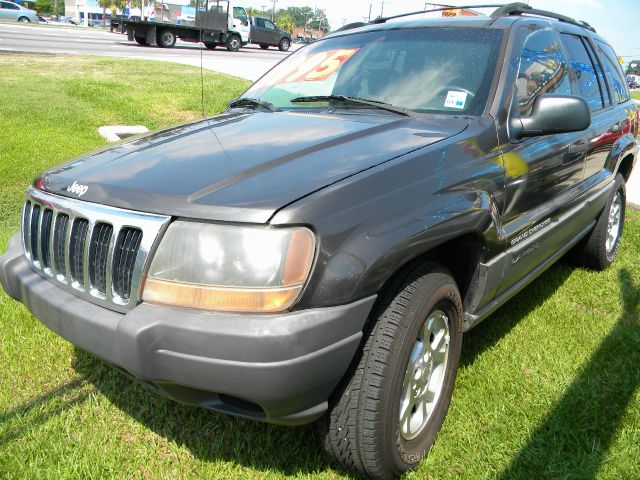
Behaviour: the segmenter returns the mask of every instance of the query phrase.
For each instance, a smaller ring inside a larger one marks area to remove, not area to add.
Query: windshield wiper
[[[406,108],[399,107],[380,101],[340,95],[316,95],[314,96],[308,96],[298,97],[289,101],[292,103],[310,103],[324,101],[331,101],[331,100],[362,105],[365,105],[395,113],[401,115],[412,116]]]
[[[268,102],[253,98],[244,97],[231,100],[228,105],[229,108],[244,107],[261,107],[271,112],[275,112],[280,111],[274,105]]]

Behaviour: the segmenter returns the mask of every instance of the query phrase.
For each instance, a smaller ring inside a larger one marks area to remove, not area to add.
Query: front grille
[[[149,253],[169,221],[169,217],[142,213],[98,205],[48,194],[31,188],[23,210],[22,235],[25,254],[36,270],[70,292],[118,311],[125,311],[135,306],[140,301],[142,280],[146,270]]]

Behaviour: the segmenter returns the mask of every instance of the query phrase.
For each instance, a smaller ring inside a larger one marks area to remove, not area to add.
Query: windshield
[[[300,97],[337,95],[377,101],[420,112],[480,115],[486,104],[503,32],[493,29],[465,28],[422,28],[368,32],[331,38],[317,42],[293,54],[256,83],[243,96],[271,103],[276,108],[309,110],[312,106],[324,103],[324,109],[330,100],[314,103],[299,102]]]

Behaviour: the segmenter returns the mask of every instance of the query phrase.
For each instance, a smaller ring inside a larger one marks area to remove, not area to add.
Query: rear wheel
[[[332,396],[329,410],[318,426],[328,454],[346,467],[376,479],[391,479],[414,467],[428,453],[444,420],[449,405],[459,361],[462,342],[462,302],[457,286],[447,270],[435,264],[429,263],[405,271],[379,300],[363,340],[363,347],[341,385]]]
[[[176,41],[176,36],[174,32],[168,29],[163,29],[158,32],[156,38],[156,42],[159,47],[164,48],[171,48],[175,45]]]
[[[26,23],[30,23],[30,19],[27,17],[21,16],[23,17],[18,18],[18,22]]]
[[[288,50],[290,47],[290,41],[288,38],[284,38],[280,41],[279,46],[279,50],[282,51],[288,51]]]
[[[228,51],[237,51],[241,48],[242,44],[241,38],[237,35],[235,35],[235,34],[228,37],[226,45]]]
[[[591,233],[580,243],[576,247],[573,253],[573,258],[586,267],[598,270],[603,270],[613,263],[616,258],[622,236],[625,218],[626,191],[624,178],[619,172],[616,176],[614,188]]]
[[[135,42],[142,46],[147,46],[150,44],[146,41],[146,37],[142,36],[135,36],[134,38]]]

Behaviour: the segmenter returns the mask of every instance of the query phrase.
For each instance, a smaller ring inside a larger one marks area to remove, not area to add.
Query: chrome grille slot
[[[122,298],[126,300],[130,299],[130,293],[133,268],[142,238],[142,231],[138,229],[128,227],[121,230],[116,243],[113,258],[113,286],[114,292]]]
[[[106,291],[107,261],[111,239],[113,232],[113,226],[103,223],[98,223],[94,228],[92,238],[90,243],[89,262],[89,274],[92,287],[104,294]]]
[[[41,258],[42,264],[45,269],[49,269],[51,266],[51,254],[50,249],[51,235],[51,231],[53,212],[49,209],[44,209],[40,231]]]
[[[63,213],[59,213],[56,217],[53,236],[53,245],[54,263],[55,272],[65,278],[67,273],[66,266],[66,253],[65,244],[67,236],[67,229],[69,221],[69,216]]]
[[[69,254],[71,279],[83,287],[85,285],[84,270],[84,260],[85,254],[87,233],[89,228],[89,222],[85,219],[76,219],[73,224],[71,230]]]
[[[22,227],[22,236],[25,255],[31,263],[34,270],[67,291],[92,302],[123,313],[136,306],[141,299],[143,279],[148,267],[149,254],[169,223],[170,217],[104,206],[49,194],[30,187],[23,210]]]
[[[39,263],[38,246],[39,228],[40,212],[41,206],[36,204],[33,207],[31,211],[30,224],[30,232],[29,237],[31,258],[34,263]]]
[[[23,210],[22,223],[22,228],[23,246],[26,254],[29,259],[30,257],[30,241],[29,236],[30,228],[30,221],[32,206],[30,201],[27,201],[24,206]]]

